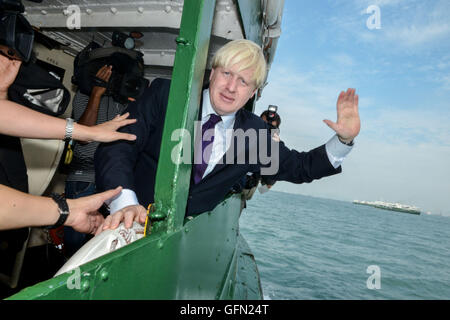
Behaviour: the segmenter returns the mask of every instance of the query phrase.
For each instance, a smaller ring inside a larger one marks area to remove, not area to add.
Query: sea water
[[[244,210],[240,219],[240,230],[255,255],[260,274],[264,297],[268,299],[450,299],[450,217],[427,215],[419,215],[383,210],[351,203],[272,191],[261,195],[257,191]]]

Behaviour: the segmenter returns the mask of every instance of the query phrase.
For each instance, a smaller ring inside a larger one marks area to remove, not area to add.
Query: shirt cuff
[[[136,196],[135,192],[129,189],[123,189],[117,196],[105,202],[109,206],[110,212],[110,214],[114,213],[119,210],[127,206],[132,205],[138,205],[139,203]]]
[[[349,146],[345,144],[340,141],[337,135],[334,135],[326,144],[325,146],[329,161],[335,169],[339,167],[342,163],[345,158],[350,152],[352,150],[352,146]]]

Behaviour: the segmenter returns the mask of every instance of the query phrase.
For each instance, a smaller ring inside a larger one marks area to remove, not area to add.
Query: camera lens
[[[130,78],[129,80],[128,78],[125,84],[125,88],[130,94],[135,95],[139,90],[139,79],[137,78]]]

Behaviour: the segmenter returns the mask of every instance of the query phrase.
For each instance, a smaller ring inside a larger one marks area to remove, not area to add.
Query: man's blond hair
[[[222,67],[228,68],[238,63],[241,64],[238,72],[249,68],[253,68],[255,69],[252,80],[255,82],[256,88],[260,88],[265,82],[267,65],[262,50],[258,45],[252,41],[244,39],[230,41],[217,51],[213,59],[212,66],[213,68]]]

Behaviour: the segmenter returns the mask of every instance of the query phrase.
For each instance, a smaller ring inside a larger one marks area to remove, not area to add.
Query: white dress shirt
[[[210,159],[210,160],[203,176],[204,177],[212,171],[217,163],[222,160],[223,156],[230,146],[233,132],[233,128],[235,120],[235,113],[225,116],[221,116],[222,120],[215,125],[214,138]],[[352,150],[352,146],[348,146],[340,142],[336,134],[325,145],[326,151],[330,162],[335,169],[340,166],[347,155]],[[123,189],[119,195],[107,202],[110,208],[110,213],[113,213],[129,205],[138,205],[139,203],[134,191],[129,189]],[[209,90],[205,89],[203,92],[203,99],[202,116],[201,121],[202,125],[207,121],[212,113],[217,114],[212,107],[209,94]]]
[[[204,173],[202,178],[209,174],[214,168],[217,163],[222,160],[225,153],[229,148],[231,144],[234,124],[235,120],[235,111],[233,114],[221,116],[222,120],[215,125],[214,132],[214,139],[212,147],[211,154],[207,167]],[[209,120],[210,114],[215,114],[219,116],[214,110],[212,106],[210,101],[209,90],[205,89],[203,92],[203,99],[202,116],[201,121],[202,125]]]

